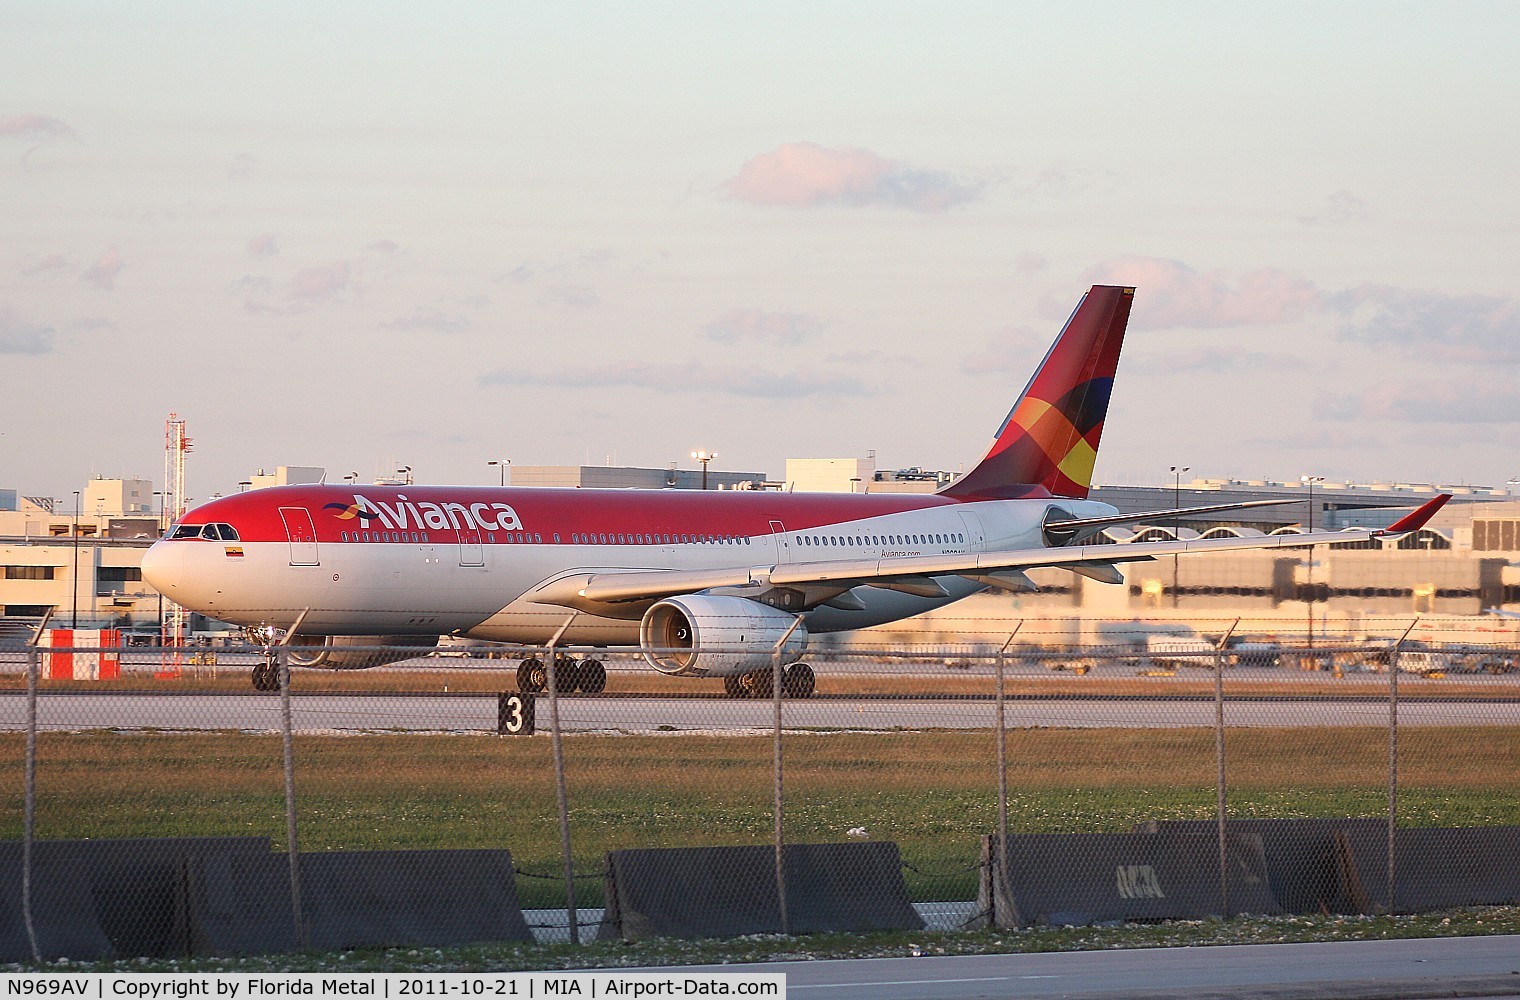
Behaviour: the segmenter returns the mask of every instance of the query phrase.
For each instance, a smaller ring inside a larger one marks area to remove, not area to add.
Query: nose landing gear
[[[280,669],[273,650],[264,652],[263,660],[252,668],[252,682],[254,689],[263,692],[278,691],[280,686]]]

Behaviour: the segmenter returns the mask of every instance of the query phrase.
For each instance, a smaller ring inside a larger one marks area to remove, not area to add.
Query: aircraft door
[[[787,533],[783,522],[775,519],[769,522],[775,547],[775,558],[778,565],[792,561],[791,540]]]
[[[458,528],[459,558],[459,565],[466,567],[480,567],[484,565],[483,548],[479,529],[469,524]]]
[[[279,513],[285,528],[290,548],[290,566],[316,566],[320,564],[318,548],[314,524],[309,510],[303,507],[280,507]]]

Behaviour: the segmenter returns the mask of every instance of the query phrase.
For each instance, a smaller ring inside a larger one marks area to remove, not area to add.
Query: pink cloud
[[[21,114],[0,118],[0,135],[39,139],[70,137],[75,135],[74,130],[61,120],[48,116],[33,114]]]
[[[1221,271],[1199,272],[1176,260],[1134,256],[1111,259],[1092,268],[1084,278],[1094,283],[1134,285],[1138,288],[1132,321],[1137,328],[1214,328],[1291,322],[1328,306],[1327,295],[1309,280],[1272,267],[1246,272],[1232,278]]]
[[[963,181],[944,172],[916,169],[861,148],[829,148],[808,142],[795,142],[750,158],[724,187],[731,198],[755,204],[797,207],[882,205],[936,213],[979,196],[982,184]]]
[[[263,233],[249,240],[246,246],[246,251],[249,255],[259,257],[267,257],[277,255],[280,251],[276,236],[270,233]]]
[[[310,303],[318,303],[330,300],[348,287],[350,278],[349,265],[345,260],[330,265],[310,267],[299,270],[291,280],[286,297]]]
[[[92,265],[83,272],[80,280],[97,288],[108,290],[114,288],[114,281],[116,277],[125,266],[124,262],[117,248],[113,246],[109,249]]]

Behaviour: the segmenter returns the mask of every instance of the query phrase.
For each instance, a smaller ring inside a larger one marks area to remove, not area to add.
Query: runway
[[[587,970],[662,973],[673,976],[707,972],[785,973],[789,998],[810,1000],[951,1000],[1075,998],[1142,1000],[1179,997],[1242,1000],[1351,1000],[1355,998],[1520,996],[1520,936],[1475,937],[1041,953],[1006,955],[783,962],[671,968]]]
[[[280,698],[274,694],[236,693],[190,694],[58,692],[39,696],[38,725],[44,731],[95,730],[276,731],[281,728]],[[296,731],[363,733],[412,732],[467,733],[497,731],[497,698],[492,695],[411,694],[294,694],[291,715]],[[564,731],[651,734],[769,731],[773,722],[772,702],[722,699],[608,696],[563,696],[559,703]],[[992,728],[996,723],[993,700],[849,697],[783,702],[783,727],[799,731]],[[1215,708],[1211,699],[1147,698],[1107,699],[1049,697],[1008,699],[1005,724],[1010,728],[1178,728],[1214,726]],[[1224,709],[1228,728],[1386,726],[1389,716],[1388,705],[1377,699],[1281,699],[1229,700]],[[1520,725],[1520,701],[1414,700],[1399,703],[1400,726]],[[25,695],[17,691],[0,695],[0,732],[25,729]],[[544,732],[549,716],[547,695],[537,699],[537,727]]]

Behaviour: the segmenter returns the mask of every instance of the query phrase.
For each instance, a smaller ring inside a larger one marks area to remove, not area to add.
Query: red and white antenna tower
[[[186,422],[171,411],[166,422],[164,487],[171,501],[166,511],[166,518],[169,524],[178,521],[186,509],[185,482],[185,457],[193,448],[192,441],[186,434]]]
[[[192,449],[192,440],[185,434],[186,422],[171,411],[166,422],[165,441],[165,487],[167,503],[164,515],[166,522],[162,530],[179,521],[186,509],[186,456]],[[163,677],[179,677],[182,667],[182,649],[185,645],[189,614],[185,608],[166,600],[160,638],[161,647],[172,647],[172,652],[165,655]]]

